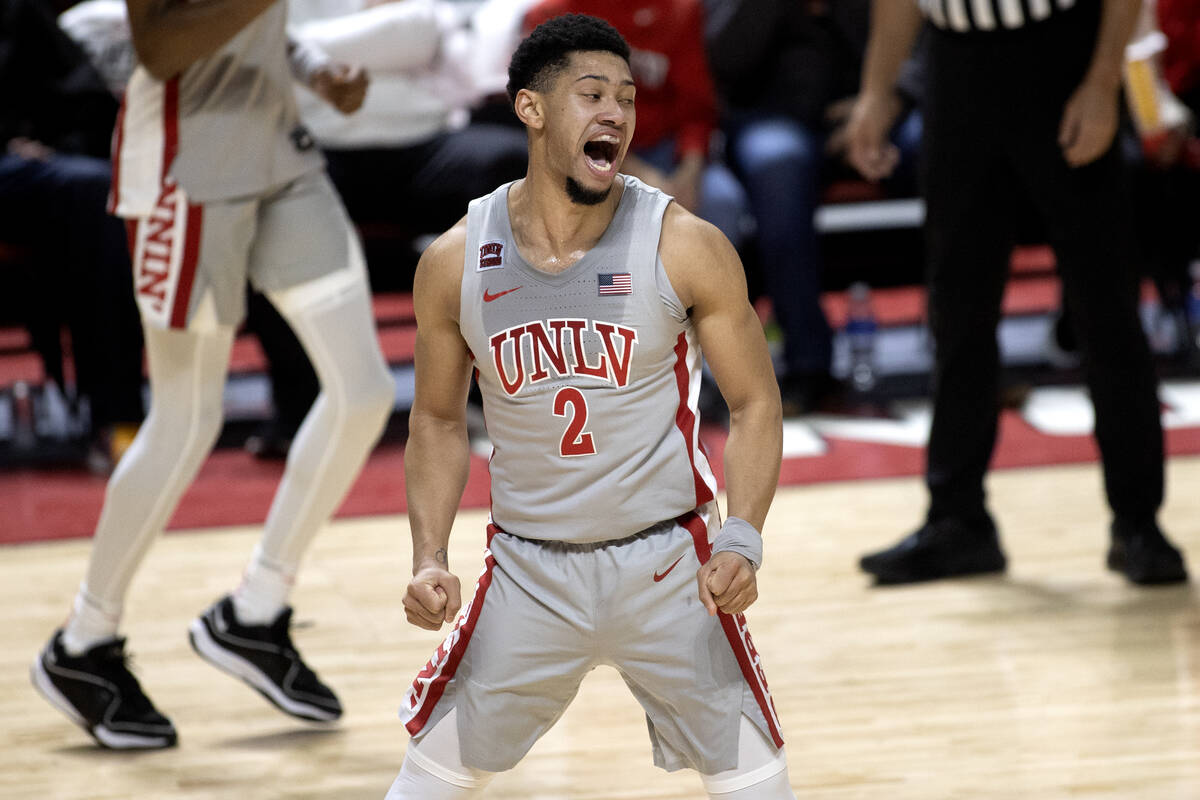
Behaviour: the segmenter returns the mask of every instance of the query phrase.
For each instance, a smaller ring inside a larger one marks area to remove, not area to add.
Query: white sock
[[[241,583],[232,596],[235,615],[240,623],[246,625],[267,625],[274,621],[286,606],[294,583],[294,577],[291,572],[265,558],[257,547],[255,553],[245,572]]]
[[[118,605],[105,604],[90,595],[84,583],[75,597],[71,614],[63,628],[62,643],[68,654],[75,656],[80,655],[100,642],[115,638],[123,609]]]

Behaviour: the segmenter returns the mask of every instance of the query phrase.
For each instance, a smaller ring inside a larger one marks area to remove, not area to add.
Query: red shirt
[[[707,156],[716,117],[715,97],[704,48],[702,7],[699,0],[637,0],[628,3],[609,0],[542,0],[528,11],[525,20],[526,31],[555,16],[566,13],[582,13],[606,19],[625,37],[631,48],[631,68],[637,87],[636,101],[637,119],[633,143],[636,148],[650,147],[671,136],[675,137],[678,156],[695,152]]]
[[[1157,12],[1160,30],[1167,36],[1168,45],[1161,59],[1164,75],[1175,94],[1184,94],[1200,85],[1200,5],[1194,0],[1157,0]]]

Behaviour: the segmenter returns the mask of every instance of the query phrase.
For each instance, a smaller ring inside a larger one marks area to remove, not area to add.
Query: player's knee
[[[186,398],[155,397],[146,422],[149,437],[162,449],[172,451],[184,458],[200,453],[207,453],[215,443],[220,433],[223,423],[222,395],[217,393],[214,398],[205,396]]]
[[[385,364],[381,361],[378,369],[369,370],[354,388],[349,399],[352,412],[365,418],[382,420],[386,418],[393,408],[395,401],[395,383]]]
[[[395,404],[395,384],[386,367],[382,366],[378,369],[365,370],[355,375],[343,375],[340,380],[322,386],[328,401],[337,409],[337,417],[341,422],[341,438],[351,437],[366,439],[379,434]]]
[[[469,773],[438,765],[429,759],[415,755],[411,747],[399,774],[388,791],[385,800],[469,800],[481,796],[493,774],[471,769]]]

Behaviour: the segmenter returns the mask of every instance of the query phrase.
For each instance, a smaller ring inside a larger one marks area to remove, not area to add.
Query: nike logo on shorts
[[[489,303],[509,293],[519,290],[523,286],[519,286],[511,289],[505,290],[494,294],[485,289],[483,296],[484,303]]]
[[[652,579],[656,582],[662,581],[682,560],[685,556],[681,556],[664,571],[660,573],[656,571]]]

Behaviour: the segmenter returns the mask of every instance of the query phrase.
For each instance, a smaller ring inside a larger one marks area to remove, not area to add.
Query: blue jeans
[[[824,133],[783,115],[745,114],[732,116],[727,122],[727,155],[749,199],[749,205],[757,225],[758,246],[765,287],[773,303],[776,319],[784,333],[786,373],[792,374],[828,373],[831,365],[832,333],[820,305],[821,263],[813,216],[821,197],[824,156]],[[896,181],[910,183],[916,154],[919,148],[921,122],[914,112],[900,122],[892,137],[903,153]]]

